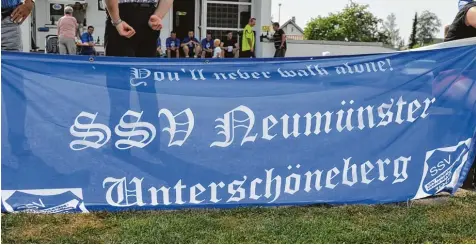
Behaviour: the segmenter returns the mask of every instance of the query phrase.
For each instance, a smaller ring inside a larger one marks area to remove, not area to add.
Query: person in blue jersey
[[[2,45],[0,49],[10,51],[22,51],[23,48],[22,43],[22,35],[21,31],[20,26],[24,21],[31,13],[34,6],[35,0],[1,0],[1,10],[2,14],[1,29],[1,39]]]
[[[207,32],[207,34],[206,38],[202,40],[201,44],[202,48],[202,58],[210,58],[213,56],[214,48],[214,41],[212,38],[212,34],[211,32]]]
[[[81,41],[82,45],[81,50],[81,55],[95,55],[95,47],[94,49],[95,44],[93,35],[92,35],[94,31],[94,27],[92,26],[88,26],[88,30],[84,33],[81,36]]]
[[[177,38],[176,33],[175,31],[172,31],[170,37],[166,39],[166,45],[167,53],[167,57],[170,58],[174,57],[179,58],[180,56],[180,39]]]
[[[201,48],[200,43],[197,38],[195,38],[193,29],[188,32],[188,35],[183,41],[181,45],[184,52],[186,58],[192,57],[197,58],[198,55],[201,54]]]
[[[170,10],[174,0],[105,0],[107,18],[105,32],[105,52],[106,56],[148,57],[156,57],[156,43],[162,28],[162,20]]]

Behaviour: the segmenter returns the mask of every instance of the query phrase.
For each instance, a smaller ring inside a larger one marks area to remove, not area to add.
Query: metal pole
[[[280,2],[279,5],[279,13],[278,22],[281,23],[280,19],[281,17],[281,8],[282,4]]]

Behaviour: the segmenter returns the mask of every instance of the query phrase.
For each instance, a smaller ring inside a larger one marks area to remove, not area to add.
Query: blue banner
[[[440,49],[368,55],[279,59],[191,59],[187,60],[118,58],[106,57],[59,56],[2,52],[2,211],[43,213],[84,212],[99,210],[172,209],[198,207],[232,207],[250,205],[297,205],[321,203],[338,204],[367,204],[397,202],[423,198],[443,191],[454,192],[462,185],[474,160],[476,119],[476,45]]]

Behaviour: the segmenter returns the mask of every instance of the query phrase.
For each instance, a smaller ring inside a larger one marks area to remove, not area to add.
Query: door
[[[188,30],[195,30],[195,1],[187,0],[175,0],[173,6],[173,30],[175,30],[178,38],[182,40],[188,36]]]

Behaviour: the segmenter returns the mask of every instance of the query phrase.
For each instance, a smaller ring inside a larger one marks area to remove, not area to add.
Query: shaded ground
[[[248,208],[228,210],[202,210],[162,212],[99,213],[71,215],[2,215],[1,243],[476,243],[476,195],[470,194],[431,203],[408,205],[356,206],[329,207],[325,206],[269,208]]]

